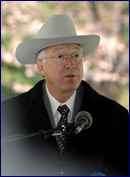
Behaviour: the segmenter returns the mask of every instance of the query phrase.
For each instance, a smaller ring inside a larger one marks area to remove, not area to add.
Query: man
[[[38,176],[51,175],[70,175],[88,176],[98,171],[100,175],[105,174],[109,176],[118,175],[128,175],[128,153],[129,149],[128,144],[128,111],[123,107],[114,101],[107,98],[99,94],[89,86],[88,82],[82,81],[83,71],[83,65],[82,61],[84,56],[91,54],[97,47],[99,43],[99,36],[95,35],[91,35],[77,36],[73,23],[67,15],[54,15],[46,22],[37,34],[36,39],[28,40],[20,44],[16,50],[16,57],[19,62],[25,64],[37,64],[38,72],[46,79],[37,83],[32,89],[27,92],[3,102],[2,107],[2,173],[5,175],[34,175]],[[38,136],[41,132],[42,136]]]

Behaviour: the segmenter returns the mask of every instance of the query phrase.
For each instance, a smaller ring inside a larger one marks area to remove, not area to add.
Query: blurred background
[[[17,62],[15,55],[16,48],[19,43],[25,40],[34,38],[39,30],[52,14],[68,14],[74,22],[78,35],[97,34],[102,38],[99,46],[95,52],[86,58],[83,64],[84,68],[84,75],[83,79],[87,81],[91,86],[101,94],[115,100],[128,109],[129,109],[129,1],[2,1],[1,4],[1,99],[3,100],[27,91],[35,84],[42,79],[39,73],[38,73],[35,65],[23,65]]]

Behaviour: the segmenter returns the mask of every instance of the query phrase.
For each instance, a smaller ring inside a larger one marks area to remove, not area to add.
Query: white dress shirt
[[[76,89],[73,94],[66,102],[62,103],[61,103],[54,98],[51,94],[48,89],[47,84],[46,85],[46,90],[50,103],[54,119],[55,124],[55,128],[56,127],[61,117],[61,115],[57,110],[58,107],[63,105],[66,104],[70,110],[69,114],[68,115],[68,123],[71,123],[72,118],[73,114],[74,105],[76,94]]]

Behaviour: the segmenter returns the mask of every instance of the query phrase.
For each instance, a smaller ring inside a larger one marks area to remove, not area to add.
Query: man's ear
[[[37,60],[36,59],[37,68],[39,72],[42,76],[45,76],[45,72],[44,67],[45,67],[43,61]]]

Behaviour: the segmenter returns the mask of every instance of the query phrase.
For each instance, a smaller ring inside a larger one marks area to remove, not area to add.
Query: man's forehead
[[[54,46],[48,48],[47,47],[48,51],[54,51],[52,52],[67,50],[65,49],[75,50],[79,50],[80,48],[81,47],[77,44],[64,44],[60,45]]]

